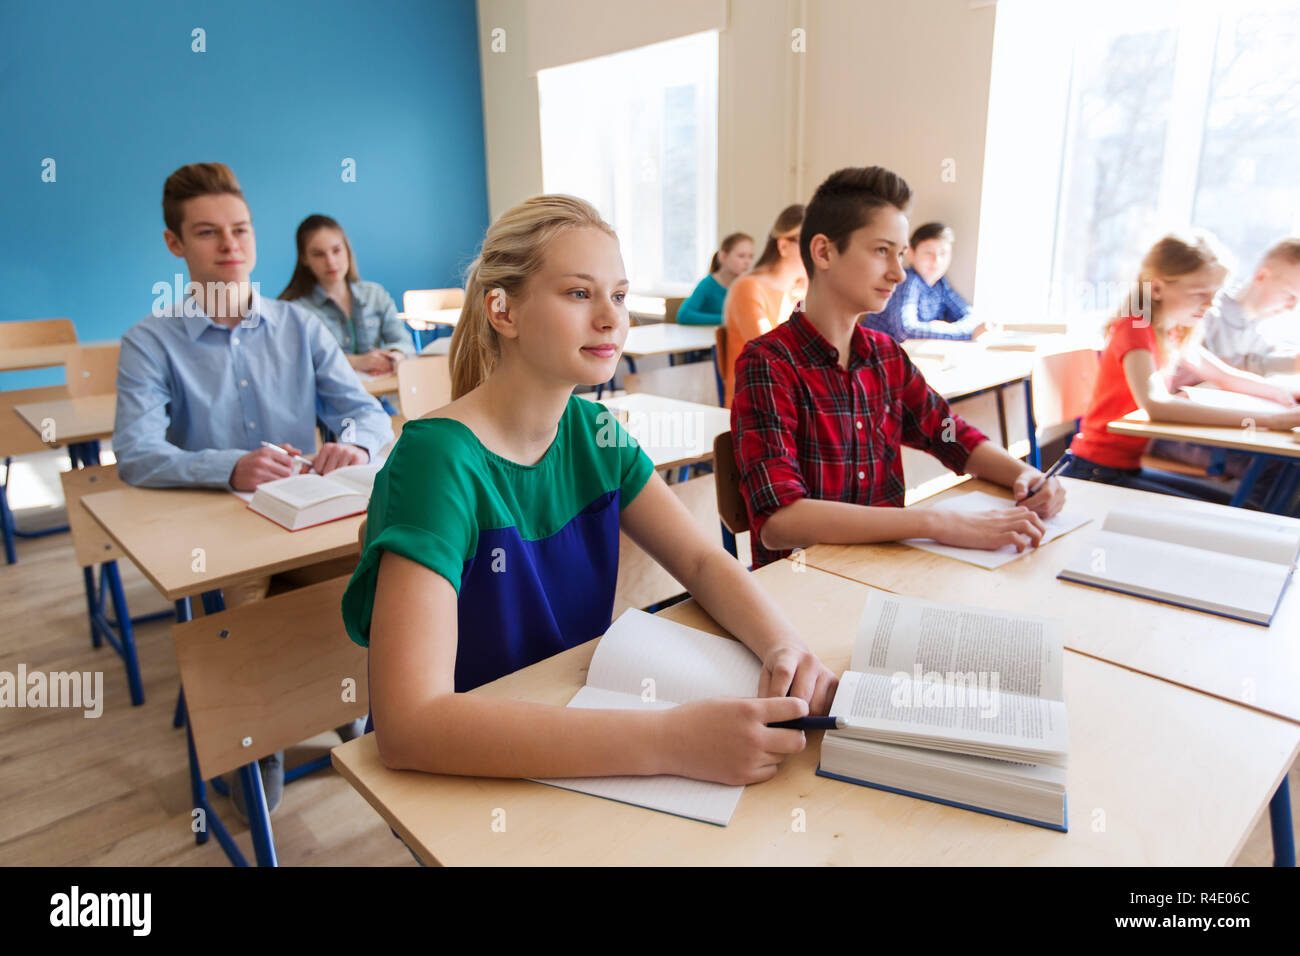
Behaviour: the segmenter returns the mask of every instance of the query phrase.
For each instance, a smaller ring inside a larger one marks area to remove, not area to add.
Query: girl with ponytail
[[[676,320],[679,324],[704,325],[720,325],[723,319],[723,308],[727,291],[735,280],[750,268],[754,252],[753,238],[742,232],[735,232],[724,238],[718,251],[713,254],[708,274],[700,281],[691,295],[679,307]]]
[[[616,235],[587,202],[567,196],[537,196],[510,210],[491,226],[467,277],[466,301],[451,344],[452,403],[407,424],[374,485],[362,558],[343,598],[343,617],[352,640],[370,648],[370,693],[379,753],[388,767],[467,775],[557,777],[668,773],[730,783],[756,782],[773,776],[782,758],[803,748],[803,732],[768,728],[766,723],[827,711],[837,682],[738,563],[707,537],[655,472],[648,457],[602,406],[574,395],[574,388],[610,380],[630,324],[624,300],[627,283]],[[611,623],[621,530],[654,557],[764,662],[756,698],[703,700],[666,710],[600,711],[466,695],[471,689],[603,634]]]
[[[1181,377],[1207,381],[1221,388],[1278,401],[1277,411],[1249,415],[1257,427],[1286,430],[1300,425],[1300,412],[1289,393],[1249,373],[1234,369],[1202,351],[1181,348],[1208,309],[1228,272],[1217,240],[1203,229],[1165,235],[1146,253],[1126,307],[1111,321],[1091,403],[1070,449],[1074,456],[1064,475],[1165,494],[1229,503],[1232,497],[1226,490],[1199,479],[1141,466],[1141,458],[1149,443],[1147,439],[1110,433],[1106,423],[1142,407],[1155,421],[1243,427],[1243,413],[1171,395],[1170,384],[1176,369]]]

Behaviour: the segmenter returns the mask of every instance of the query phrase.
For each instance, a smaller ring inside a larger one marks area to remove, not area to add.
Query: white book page
[[[653,775],[542,779],[537,782],[725,826],[735,811],[744,788],[671,775]],[[664,699],[645,700],[641,694],[618,693],[586,685],[580,689],[567,706],[594,709],[636,710],[641,709],[666,709],[677,705]]]
[[[880,735],[885,742],[942,748],[943,741],[957,741],[997,748],[1023,748],[1039,752],[1066,753],[1068,745],[1064,703],[1019,695],[995,687],[961,688],[893,676],[845,671],[838,686],[830,714],[846,719],[847,728],[838,732],[850,736],[863,731]]]
[[[382,463],[371,463],[362,465],[347,466],[333,470],[326,477],[330,480],[346,485],[351,491],[368,497],[371,495],[376,475],[382,467]]]
[[[1209,604],[1236,611],[1248,611],[1267,619],[1275,608],[1291,572],[1290,566],[1267,562],[1102,530],[1066,565],[1065,572],[1085,580],[1114,584],[1155,596],[1182,599],[1184,603]]]
[[[1063,701],[1063,641],[1058,623],[1041,617],[933,602],[872,590],[861,618],[851,661],[851,670],[890,678],[896,674],[914,678],[917,668],[924,674],[937,673],[945,679],[950,675],[986,674],[988,684],[996,674],[1000,692]]]
[[[721,696],[752,697],[757,694],[762,667],[757,657],[740,642],[712,635],[636,609],[629,609],[620,616],[600,640],[590,665],[587,682],[590,686],[637,696],[681,703]]]
[[[1111,511],[1103,524],[1103,531],[1155,540],[1208,551],[1289,566],[1293,564],[1300,545],[1300,529],[1295,522],[1235,509],[1229,514],[1217,514],[1159,509],[1116,508]]]
[[[349,486],[332,481],[328,478],[313,474],[302,474],[262,483],[256,488],[255,496],[265,496],[298,510],[357,492]]]
[[[967,548],[943,544],[927,538],[912,538],[900,542],[917,549],[952,558],[989,569],[997,568],[1027,553],[1016,551],[1014,546],[1007,545],[995,550]],[[932,509],[956,511],[967,513],[1014,508],[1014,502],[977,491],[972,492],[934,504]],[[1039,547],[1089,522],[1091,518],[1063,511],[1044,522],[1046,530]]]

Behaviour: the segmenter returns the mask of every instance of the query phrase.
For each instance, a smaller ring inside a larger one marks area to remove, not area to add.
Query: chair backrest
[[[75,327],[70,319],[64,318],[43,319],[0,322],[0,347],[12,348],[64,344],[74,344],[77,340]]]
[[[45,451],[56,446],[42,441],[40,437],[14,410],[15,406],[33,403],[65,399],[69,397],[65,386],[58,385],[16,390],[0,390],[0,459],[8,457]]]
[[[719,325],[715,330],[715,342],[713,350],[713,361],[717,394],[717,402],[720,407],[725,407],[725,388],[723,370],[727,361],[726,346],[726,330],[725,325]]]
[[[665,307],[664,322],[677,323],[677,314],[681,304],[685,301],[685,297],[665,297]]]
[[[718,405],[718,397],[715,373],[710,363],[692,362],[684,364],[628,374],[623,378],[624,386],[628,394],[642,392],[707,405]]]
[[[60,473],[66,507],[68,523],[78,566],[85,567],[121,558],[123,554],[110,536],[81,504],[83,496],[128,487],[118,476],[115,464],[74,469]]]
[[[406,290],[403,294],[403,313],[421,313],[459,307],[464,304],[465,296],[464,290],[459,288],[446,288],[426,290]]]
[[[718,513],[723,525],[733,534],[740,534],[750,530],[747,510],[740,489],[740,473],[735,460],[733,438],[730,430],[717,435],[714,440],[714,459],[713,464],[716,487]]]
[[[1096,351],[1088,346],[1042,355],[1036,355],[1032,374],[1035,423],[1039,429],[1045,429],[1081,418],[1085,413],[1094,390],[1098,373],[1099,363]]]
[[[403,417],[409,420],[419,418],[428,412],[447,404],[451,401],[451,381],[448,355],[423,355],[406,359],[397,364],[399,403]]]
[[[342,576],[173,626],[172,632],[200,770],[206,780],[368,714],[367,650],[348,639],[339,605],[350,575]]]
[[[115,393],[116,377],[120,346],[114,344],[99,346],[82,346],[69,350],[65,364],[65,374],[69,396],[73,398]]]

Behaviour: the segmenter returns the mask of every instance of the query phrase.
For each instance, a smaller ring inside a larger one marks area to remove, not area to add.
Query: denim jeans
[[[1220,504],[1230,504],[1233,496],[1231,492],[1207,481],[1173,473],[1148,468],[1120,469],[1103,466],[1076,455],[1062,473],[1066,476],[1140,490],[1202,500]]]

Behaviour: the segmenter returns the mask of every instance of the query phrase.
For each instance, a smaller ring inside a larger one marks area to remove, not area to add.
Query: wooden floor
[[[131,707],[121,662],[110,648],[91,649],[80,568],[76,567],[68,534],[18,541],[19,564],[0,567],[0,670],[14,673],[21,662],[30,671],[104,671],[103,716],[88,720],[77,710],[0,708],[0,865],[229,865],[215,839],[200,848],[193,842],[185,735],[170,725],[179,679],[167,620],[138,626],[137,638],[147,703]],[[281,865],[415,865],[410,855],[366,802],[330,768],[289,784],[272,822]],[[121,566],[129,603],[135,616],[167,605],[128,561]],[[1263,812],[1236,865],[1269,865],[1272,855],[1267,815]],[[212,795],[212,803],[251,861],[251,841],[222,796]],[[289,766],[322,752],[338,738],[327,733],[286,756]],[[1293,795],[1300,798],[1300,764],[1290,774]],[[1300,799],[1293,799],[1293,815],[1300,827]]]

